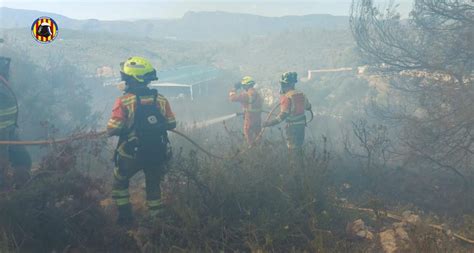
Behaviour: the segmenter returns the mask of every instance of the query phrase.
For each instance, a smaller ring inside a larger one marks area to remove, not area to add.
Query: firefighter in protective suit
[[[115,101],[111,117],[108,122],[107,129],[110,136],[119,136],[115,157],[116,167],[114,171],[114,179],[112,195],[118,209],[118,224],[127,225],[133,221],[132,208],[129,198],[129,179],[142,169],[145,175],[146,191],[146,199],[149,213],[152,218],[156,217],[164,210],[161,200],[160,183],[166,173],[165,166],[170,157],[169,141],[166,131],[176,128],[176,121],[168,100],[154,89],[150,89],[147,85],[153,80],[157,80],[156,71],[152,66],[149,61],[141,57],[131,57],[121,64],[121,77],[125,84],[124,94]]]
[[[297,82],[297,72],[287,72],[282,75],[280,82],[280,112],[275,119],[264,123],[262,127],[270,127],[278,124],[283,121],[287,122],[286,129],[287,144],[289,151],[290,157],[293,164],[297,163],[298,165],[302,165],[303,153],[302,147],[305,135],[306,119],[305,112],[306,110],[311,111],[311,105],[304,93],[295,89],[295,85]]]
[[[230,101],[235,102],[240,102],[243,108],[244,122],[244,134],[246,141],[248,145],[253,145],[255,141],[261,130],[262,99],[255,88],[255,82],[252,77],[248,76],[244,76],[242,80],[234,85],[234,89],[230,90],[229,97]],[[244,91],[240,93],[237,91],[242,87]]]
[[[32,162],[29,154],[25,147],[20,145],[0,145],[0,188],[8,188],[12,186],[18,188],[25,184],[30,179],[30,171]],[[0,141],[18,141],[19,139],[17,130],[18,108],[16,97],[11,88],[8,81],[9,75],[10,58],[0,57]],[[8,176],[11,167],[13,176],[12,181],[9,183]]]

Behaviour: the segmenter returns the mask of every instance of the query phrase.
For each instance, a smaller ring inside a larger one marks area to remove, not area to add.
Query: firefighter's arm
[[[281,111],[278,116],[274,119],[264,123],[263,127],[270,127],[278,124],[285,120],[288,116],[289,114],[290,113]]]
[[[264,123],[263,126],[264,127],[270,127],[278,124],[285,120],[289,115],[290,101],[286,96],[282,96],[280,102],[280,112],[275,119],[269,121]]]
[[[166,129],[169,130],[175,129],[177,125],[176,122],[175,116],[172,110],[171,109],[170,103],[166,99],[165,106],[165,116],[167,120],[167,124]]]
[[[124,127],[124,124],[126,116],[124,109],[123,109],[121,101],[119,97],[115,102],[112,110],[112,114],[107,124],[107,132],[109,136],[113,136],[117,135],[117,136],[121,135],[121,133]]]
[[[246,93],[238,93],[237,90],[234,89],[230,91],[229,96],[229,100],[232,102],[239,102],[244,103],[248,102],[248,97]]]

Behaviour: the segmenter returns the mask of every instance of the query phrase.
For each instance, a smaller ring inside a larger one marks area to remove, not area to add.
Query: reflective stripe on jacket
[[[128,129],[132,127],[134,115],[136,108],[136,94],[127,93],[116,100],[112,111],[112,115],[108,122],[107,127],[108,131],[120,132],[120,130],[124,129]],[[165,97],[158,93],[157,100],[157,107],[165,117],[167,119],[167,123],[170,124],[176,123],[175,116],[168,101]],[[144,96],[140,96],[141,104],[145,105],[153,103],[153,95],[148,95]]]
[[[9,90],[0,83],[0,129],[4,129],[16,125],[17,116],[18,112],[18,108],[15,99]]]
[[[280,99],[281,107],[281,113],[289,113],[285,121],[291,125],[302,124],[306,124],[305,110],[311,110],[311,105],[305,95],[301,92],[297,90],[290,90],[281,96],[281,101]]]

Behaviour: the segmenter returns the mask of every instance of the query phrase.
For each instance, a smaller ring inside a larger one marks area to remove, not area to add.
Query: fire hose
[[[0,145],[26,145],[31,146],[46,145],[61,144],[79,140],[92,139],[96,139],[105,136],[107,132],[104,129],[104,131],[84,133],[85,134],[79,134],[64,138],[56,139],[43,140],[29,141],[0,141]],[[200,145],[195,141],[183,133],[177,130],[168,130],[182,137],[208,156],[213,158],[220,159],[226,159],[226,158],[212,153]],[[250,146],[246,149],[245,149],[228,158],[234,158],[246,152],[252,148],[255,147],[262,137],[264,133],[266,128],[263,128],[257,136],[255,142]],[[265,121],[269,121],[275,111],[280,105],[277,105],[269,112]],[[314,117],[311,111],[311,119],[308,123],[312,121]]]
[[[260,132],[257,136],[255,140],[251,146],[248,148],[254,147],[260,140],[264,133],[266,129],[267,128],[262,128]],[[276,106],[272,108],[272,109],[268,114],[265,120],[265,122],[268,122],[278,107],[279,109],[280,104],[277,104]]]
[[[275,111],[275,110],[279,108],[280,104],[277,104],[268,114],[266,119],[265,122],[268,122],[272,116]],[[251,147],[255,146],[255,144],[259,142],[264,133],[266,128],[262,128],[262,129],[258,135],[257,136],[255,141]],[[306,125],[307,124],[313,121],[314,117],[314,114],[312,110],[309,110],[311,117],[309,121],[306,121]]]
[[[74,135],[69,137],[58,139],[43,140],[31,141],[0,141],[0,145],[20,145],[33,146],[46,145],[61,144],[79,140],[94,139],[105,137],[107,132],[105,131],[100,131],[98,132],[93,132],[82,134]],[[210,157],[220,159],[225,159],[225,157],[220,156],[213,154],[200,145],[195,141],[183,133],[177,130],[168,130],[180,136],[189,142],[201,151]],[[265,129],[262,129],[257,140],[258,141],[263,133]],[[243,152],[237,154],[232,156],[232,158],[243,153]],[[249,149],[253,147],[252,145]]]
[[[0,141],[0,145],[26,145],[31,146],[40,145],[44,145],[61,144],[79,140],[90,139],[95,139],[106,136],[107,131],[100,131],[98,132],[92,132],[83,134],[75,135],[69,137],[58,139],[43,140],[31,141]],[[200,150],[207,155],[214,158],[223,159],[223,157],[218,156],[211,153],[197,143],[189,137],[183,133],[177,130],[168,130],[182,137],[198,148]]]
[[[24,145],[31,146],[40,145],[44,145],[61,144],[73,141],[84,139],[95,139],[100,137],[106,134],[106,131],[101,131],[99,132],[92,132],[78,135],[74,135],[69,137],[58,139],[43,140],[31,141],[0,141],[0,145]]]
[[[58,139],[43,140],[31,141],[0,141],[0,145],[24,145],[33,146],[44,145],[61,144],[79,140],[91,139],[95,139],[106,136],[107,131],[100,131],[98,132],[93,132],[82,134],[74,135],[69,137]],[[213,154],[200,145],[192,139],[183,133],[177,130],[168,130],[182,137],[193,145],[201,151],[210,157],[220,159],[225,159],[225,157],[220,156]],[[272,111],[268,114],[267,120],[269,120],[274,111],[279,107],[275,106]],[[257,137],[256,142],[260,139],[264,132],[265,128],[263,128]],[[244,152],[239,152],[231,157],[236,157]],[[249,149],[252,147],[254,146],[250,146]]]

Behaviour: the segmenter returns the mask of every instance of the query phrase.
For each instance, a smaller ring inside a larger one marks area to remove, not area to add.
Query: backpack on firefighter
[[[162,160],[166,158],[167,148],[169,142],[166,128],[167,120],[157,107],[157,94],[156,90],[151,90],[153,93],[153,103],[145,105],[141,103],[140,96],[136,96],[137,104],[137,109],[135,113],[134,124],[137,140],[137,158],[142,159],[146,159],[156,157]]]
[[[149,90],[153,98],[153,102],[150,104],[142,104],[141,99],[142,95],[136,95],[136,110],[134,116],[133,123],[126,133],[121,136],[117,149],[119,154],[126,157],[152,163],[165,161],[169,159],[169,152],[168,147],[169,141],[167,133],[167,121],[165,117],[159,109],[157,99],[158,95],[156,90]]]

